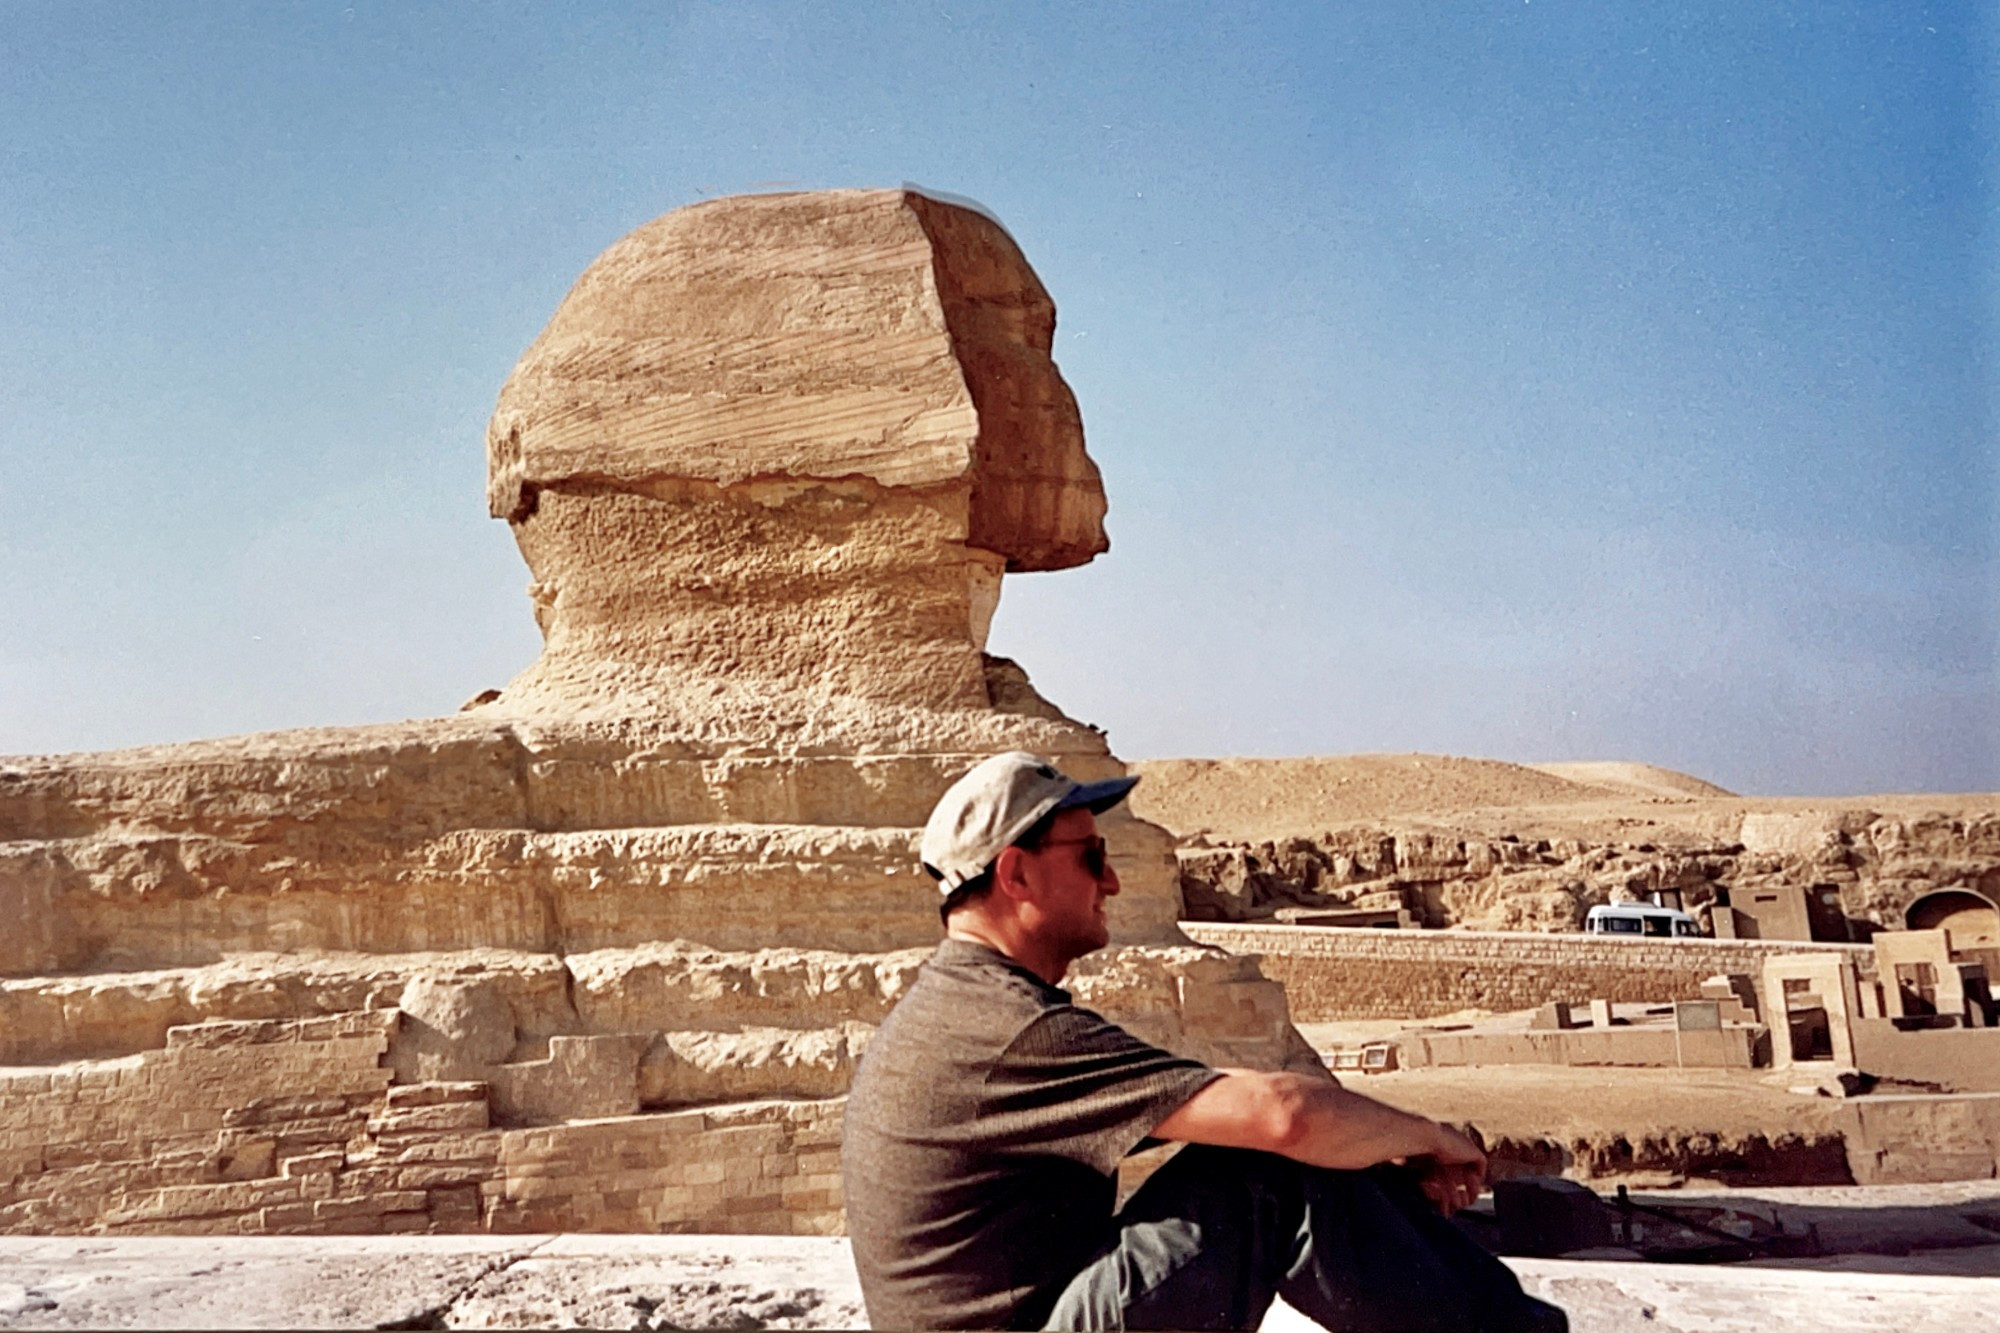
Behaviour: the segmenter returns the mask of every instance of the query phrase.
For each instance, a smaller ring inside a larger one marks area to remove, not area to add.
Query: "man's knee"
[[[1152,1175],[1119,1212],[1120,1222],[1129,1223],[1172,1218],[1194,1222],[1213,1234],[1269,1238],[1295,1233],[1305,1221],[1315,1169],[1274,1154],[1250,1150],[1189,1144]]]
[[[1294,1261],[1305,1230],[1304,1168],[1284,1158],[1252,1151],[1189,1145],[1153,1173],[1117,1215],[1117,1241],[1073,1281],[1058,1301],[1049,1327],[1226,1328],[1255,1326]]]

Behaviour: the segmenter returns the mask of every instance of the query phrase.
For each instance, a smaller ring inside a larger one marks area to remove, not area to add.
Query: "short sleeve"
[[[1011,1042],[987,1076],[984,1098],[989,1146],[996,1151],[1055,1155],[1086,1163],[1106,1175],[1164,1119],[1220,1074],[1213,1068],[1153,1046],[1089,1010],[1066,1005],[1047,1009]]]

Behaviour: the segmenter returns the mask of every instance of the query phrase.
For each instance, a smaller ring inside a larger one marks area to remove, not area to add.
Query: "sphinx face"
[[[906,198],[933,243],[938,298],[977,418],[968,545],[1000,555],[1008,572],[1051,570],[1082,564],[1109,548],[1103,525],[1106,503],[1100,473],[1086,452],[1079,410],[1051,355],[1055,323],[1054,304],[1010,237],[993,221],[973,211],[912,194]]]

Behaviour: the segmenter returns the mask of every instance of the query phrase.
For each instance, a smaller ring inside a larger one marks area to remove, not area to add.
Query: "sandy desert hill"
[[[1502,761],[1427,754],[1368,754],[1295,758],[1170,759],[1139,762],[1132,767],[1145,778],[1132,799],[1134,811],[1184,837],[1204,832],[1212,838],[1254,840],[1306,835],[1350,822],[1491,810],[1732,797],[1725,789],[1685,774],[1639,763],[1514,764]]]
[[[1750,813],[1867,811],[1889,814],[1931,812],[1960,817],[1990,812],[2000,801],[1995,794],[1891,794],[1832,797],[1739,795],[1699,777],[1638,761],[1579,761],[1529,764],[1434,754],[1409,753],[1285,758],[1170,759],[1139,761],[1129,767],[1146,778],[1132,796],[1133,811],[1185,839],[1201,835],[1212,841],[1260,841],[1309,836],[1347,825],[1386,821],[1558,837],[1627,830],[1639,825],[1682,826],[1706,836]]]
[[[1721,787],[1691,775],[1649,764],[1617,761],[1577,761],[1533,764],[1524,767],[1585,786],[1640,796],[1695,797],[1729,796],[1734,794]]]

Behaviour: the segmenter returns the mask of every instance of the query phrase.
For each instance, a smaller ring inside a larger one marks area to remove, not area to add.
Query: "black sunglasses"
[[[1088,838],[1043,842],[1042,847],[1079,846],[1082,850],[1082,865],[1094,879],[1102,880],[1109,870],[1107,843],[1101,835],[1094,835]]]

